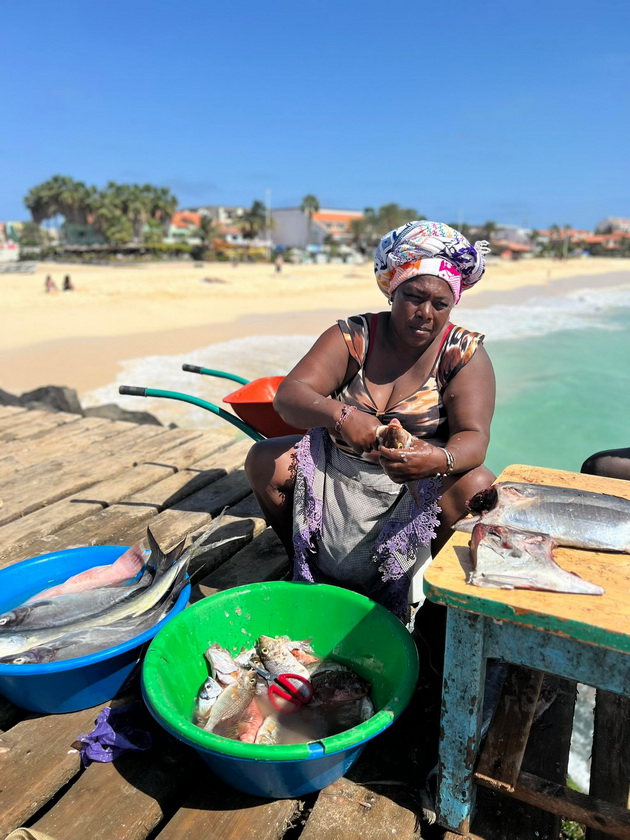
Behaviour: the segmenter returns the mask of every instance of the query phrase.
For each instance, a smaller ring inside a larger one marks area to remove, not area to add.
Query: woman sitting
[[[294,580],[331,583],[356,590],[383,604],[406,622],[409,618],[409,605],[422,601],[422,569],[450,536],[452,524],[466,513],[466,500],[495,479],[483,465],[494,406],[495,385],[492,365],[482,345],[483,336],[450,323],[450,315],[462,292],[476,283],[484,273],[487,243],[476,243],[475,248],[458,232],[443,223],[411,222],[383,237],[375,254],[376,282],[391,306],[391,311],[353,316],[327,329],[280,385],[273,407],[288,424],[310,430],[302,437],[275,438],[253,445],[246,466],[249,481],[269,522],[294,560]],[[411,444],[402,449],[380,445],[379,436],[393,420],[413,435]]]

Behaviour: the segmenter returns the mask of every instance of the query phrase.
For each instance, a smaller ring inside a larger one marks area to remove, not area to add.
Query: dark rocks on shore
[[[125,409],[113,403],[85,408],[82,407],[76,390],[65,386],[44,386],[16,396],[0,388],[0,405],[22,406],[26,408],[55,412],[64,412],[82,415],[149,425],[164,425],[161,421],[151,413],[144,411],[133,411]]]

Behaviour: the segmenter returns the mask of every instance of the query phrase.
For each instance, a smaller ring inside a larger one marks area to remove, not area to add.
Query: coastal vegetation
[[[154,245],[161,242],[168,229],[178,204],[177,198],[165,187],[159,187],[148,184],[119,184],[111,180],[102,190],[66,176],[56,175],[48,180],[35,186],[27,194],[23,202],[30,211],[34,223],[38,225],[51,220],[57,221],[60,242],[71,225],[84,229],[91,228],[90,232],[97,241],[114,246],[130,243]]]

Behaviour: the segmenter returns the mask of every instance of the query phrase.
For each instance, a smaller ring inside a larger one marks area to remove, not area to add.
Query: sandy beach
[[[318,334],[337,319],[359,311],[379,311],[386,302],[375,284],[370,261],[362,265],[286,265],[279,275],[270,264],[243,264],[237,267],[224,263],[193,264],[168,262],[123,266],[85,266],[41,263],[33,274],[0,274],[3,306],[0,316],[0,387],[17,394],[45,384],[67,385],[83,392],[114,381],[121,361],[142,356],[184,353],[218,342],[257,335]],[[490,265],[481,283],[466,293],[457,311],[502,303],[515,305],[534,296],[561,295],[582,288],[598,288],[618,285],[622,272],[630,272],[630,260],[594,258],[560,261],[541,259],[516,262],[498,260]],[[50,273],[60,289],[63,276],[70,273],[75,290],[71,292],[44,293],[44,279]]]

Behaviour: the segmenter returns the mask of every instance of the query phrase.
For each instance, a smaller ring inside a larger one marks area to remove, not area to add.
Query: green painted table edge
[[[630,636],[623,633],[612,633],[591,625],[569,619],[564,619],[535,612],[527,612],[516,610],[510,605],[470,595],[446,592],[425,580],[423,586],[426,597],[433,602],[481,615],[497,620],[520,624],[538,630],[543,630],[572,639],[630,654]]]

